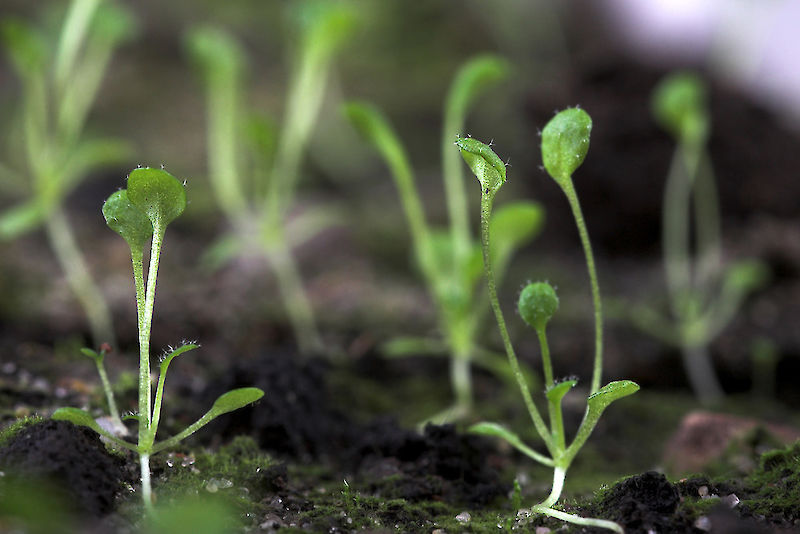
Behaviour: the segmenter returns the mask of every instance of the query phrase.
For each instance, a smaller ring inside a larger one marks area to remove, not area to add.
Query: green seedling
[[[450,225],[447,229],[433,229],[428,225],[412,168],[402,144],[386,119],[375,107],[365,103],[351,102],[345,108],[346,115],[362,135],[380,153],[392,173],[411,235],[415,259],[437,311],[439,325],[446,341],[412,338],[393,339],[384,349],[391,356],[418,354],[449,355],[452,386],[455,398],[455,405],[430,419],[436,421],[462,417],[471,413],[473,401],[470,365],[474,363],[510,379],[503,356],[477,346],[476,336],[485,314],[485,295],[478,290],[480,274],[480,245],[473,239],[470,227],[468,203],[461,165],[451,147],[453,138],[462,133],[468,112],[483,92],[507,76],[509,69],[506,61],[497,57],[485,55],[470,59],[457,73],[446,100],[442,138],[443,176]],[[503,274],[513,253],[539,233],[544,220],[544,211],[539,204],[532,202],[515,202],[500,208],[489,224],[498,244],[492,252],[499,277]]]
[[[246,68],[245,54],[233,37],[221,30],[208,27],[196,28],[186,36],[187,49],[202,74],[207,96],[207,128],[210,181],[218,203],[233,229],[232,234],[221,239],[208,254],[209,264],[219,266],[238,256],[257,251],[262,254],[275,274],[282,300],[301,352],[320,352],[323,346],[312,308],[291,249],[314,236],[331,223],[333,217],[327,212],[312,209],[288,222],[287,215],[293,205],[303,156],[322,105],[327,81],[334,58],[352,32],[355,16],[343,3],[301,2],[294,13],[299,20],[300,46],[289,85],[285,116],[280,133],[270,120],[253,112],[244,105],[243,79]]]
[[[91,277],[64,208],[64,200],[93,170],[125,161],[130,152],[126,143],[110,138],[86,139],[82,132],[113,52],[117,46],[132,35],[135,25],[131,15],[113,2],[96,0],[72,0],[59,36],[51,36],[21,20],[5,19],[0,24],[0,37],[21,83],[22,101],[20,106],[21,132],[12,138],[11,154],[22,154],[21,160],[0,166],[0,189],[11,196],[22,198],[16,205],[0,213],[0,241],[9,241],[42,225],[54,254],[73,293],[86,314],[94,344],[115,343],[109,310],[101,292]]]
[[[159,376],[153,397],[150,370],[150,333],[154,308],[157,275],[161,251],[167,226],[182,213],[186,205],[186,192],[181,182],[165,171],[152,168],[137,168],[128,175],[127,189],[115,192],[106,201],[102,210],[108,226],[122,237],[130,247],[137,307],[139,339],[139,389],[138,412],[125,417],[138,423],[138,439],[135,445],[119,438],[100,426],[88,412],[75,408],[60,408],[53,414],[52,419],[71,421],[75,424],[89,427],[119,447],[133,451],[140,457],[142,496],[146,510],[151,513],[153,508],[149,461],[152,455],[174,446],[219,416],[257,401],[264,395],[259,388],[239,388],[221,395],[206,414],[178,434],[160,442],[155,441],[161,414],[166,374],[171,361],[183,353],[198,348],[198,344],[186,342],[162,355],[159,365]],[[87,354],[96,359],[109,402],[109,410],[119,418],[111,389],[101,364],[104,351],[99,354]],[[144,248],[149,240],[151,244],[149,256],[148,275],[144,277]]]
[[[705,85],[699,76],[688,73],[678,73],[668,77],[657,86],[652,96],[652,107],[655,120],[675,139],[676,144],[664,191],[662,213],[662,249],[671,318],[664,317],[660,312],[647,306],[634,307],[630,318],[637,326],[657,338],[681,350],[684,367],[696,397],[704,404],[718,402],[724,394],[713,366],[708,346],[733,319],[748,295],[766,283],[769,276],[766,266],[758,260],[741,260],[724,268],[722,264],[720,211],[717,191],[707,146],[710,129],[710,122]]]
[[[529,283],[521,292],[518,303],[519,312],[524,321],[536,331],[540,344],[545,385],[544,390],[550,424],[548,428],[534,401],[511,342],[497,294],[491,249],[492,233],[489,226],[495,196],[506,180],[506,166],[488,145],[471,138],[459,138],[456,143],[465,161],[479,180],[481,188],[481,241],[484,267],[491,303],[510,366],[514,374],[530,417],[547,450],[547,454],[538,452],[523,442],[516,434],[496,423],[485,422],[471,426],[472,432],[501,438],[530,458],[554,469],[551,493],[546,499],[531,508],[532,512],[546,515],[580,525],[593,526],[623,532],[622,527],[612,521],[576,516],[554,508],[561,495],[567,471],[573,460],[592,432],[604,410],[614,401],[634,393],[640,388],[636,383],[625,380],[611,382],[600,388],[602,369],[602,318],[598,285],[590,243],[571,175],[582,163],[588,151],[592,123],[588,114],[581,109],[571,108],[558,113],[542,131],[541,151],[545,169],[563,190],[571,206],[583,245],[593,296],[597,339],[591,388],[584,417],[571,443],[567,444],[562,413],[562,399],[578,382],[574,379],[555,381],[545,329],[560,304],[553,286],[546,282]]]

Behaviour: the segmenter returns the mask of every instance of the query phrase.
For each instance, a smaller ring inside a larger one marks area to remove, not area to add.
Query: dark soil
[[[9,479],[17,477],[29,482],[33,479],[44,481],[61,490],[63,497],[82,513],[97,517],[107,514],[114,509],[115,499],[123,489],[123,484],[131,481],[123,459],[108,452],[96,433],[91,430],[62,421],[46,420],[23,428],[0,449],[0,468]],[[0,501],[3,493],[3,479],[0,477]]]
[[[270,354],[235,368],[223,379],[215,381],[207,398],[214,398],[223,391],[247,384],[264,389],[265,397],[255,405],[236,412],[218,423],[217,433],[225,437],[246,433],[255,436],[262,448],[281,457],[297,461],[323,461],[343,472],[353,474],[365,480],[373,493],[389,498],[402,498],[411,501],[430,499],[475,505],[484,505],[508,492],[511,487],[499,481],[498,473],[486,464],[492,450],[490,442],[481,437],[457,433],[453,425],[437,426],[428,424],[422,433],[400,427],[393,417],[377,418],[367,423],[360,423],[345,415],[329,397],[325,371],[330,364],[318,359],[302,360],[295,354],[284,351]]]

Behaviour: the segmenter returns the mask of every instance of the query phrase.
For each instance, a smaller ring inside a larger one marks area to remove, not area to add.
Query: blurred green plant
[[[550,429],[545,423],[531,395],[529,386],[522,372],[511,341],[497,295],[491,244],[493,237],[490,222],[495,195],[506,180],[506,166],[488,145],[471,138],[460,138],[456,143],[465,161],[479,180],[481,188],[481,239],[483,262],[491,303],[510,366],[515,376],[525,404],[537,432],[542,439],[549,455],[541,454],[527,445],[514,433],[499,424],[488,422],[479,423],[470,427],[470,432],[502,438],[525,455],[554,469],[551,493],[545,500],[531,508],[531,512],[546,515],[579,525],[592,526],[623,532],[621,526],[612,521],[578,516],[553,508],[560,498],[568,468],[592,432],[605,409],[613,402],[636,392],[640,386],[629,380],[613,381],[600,388],[602,369],[602,316],[597,278],[590,242],[571,176],[582,163],[588,151],[592,122],[588,114],[579,108],[571,108],[558,113],[546,126],[542,132],[541,150],[545,169],[563,190],[571,206],[581,239],[590,280],[595,311],[596,349],[591,386],[583,419],[572,442],[567,447],[562,411],[562,399],[577,383],[577,379],[555,380],[545,328],[560,304],[554,288],[547,282],[528,283],[519,296],[518,309],[523,320],[536,331],[540,344]]]
[[[479,245],[472,236],[469,220],[469,208],[461,166],[451,146],[454,139],[462,134],[467,114],[483,92],[508,76],[509,66],[504,59],[483,54],[467,61],[457,73],[446,99],[441,143],[444,186],[450,223],[447,229],[433,229],[427,224],[422,200],[416,186],[414,174],[403,146],[387,120],[378,109],[368,103],[350,102],[344,109],[346,115],[362,135],[381,155],[392,173],[411,235],[415,259],[436,307],[439,325],[444,335],[444,343],[435,339],[402,337],[392,340],[383,348],[391,356],[428,354],[449,356],[451,381],[455,399],[454,405],[430,419],[436,421],[463,417],[471,413],[473,402],[471,367],[473,363],[512,380],[503,357],[477,345],[476,338],[485,315],[485,295],[476,290],[481,273]],[[498,243],[492,255],[500,277],[504,273],[514,252],[538,234],[544,222],[544,209],[536,202],[515,202],[504,206],[491,220],[491,230]]]
[[[135,21],[129,12],[110,0],[73,0],[68,8],[59,37],[52,36],[22,20],[7,18],[0,23],[0,38],[21,83],[22,95],[20,109],[22,132],[13,138],[12,152],[22,154],[21,170],[14,169],[14,164],[0,165],[0,189],[10,196],[24,197],[19,203],[0,214],[0,241],[11,240],[40,226],[44,227],[51,247],[71,289],[86,314],[94,345],[114,342],[112,320],[103,295],[91,277],[64,209],[64,200],[90,173],[100,167],[117,164],[128,158],[131,153],[126,142],[108,138],[85,138],[83,132],[87,117],[102,82],[114,50],[134,33]]]
[[[283,124],[279,132],[275,123],[245,107],[243,81],[246,68],[245,54],[233,37],[222,30],[210,27],[197,27],[186,35],[186,48],[201,72],[206,90],[206,97],[209,177],[218,203],[233,228],[232,234],[224,237],[209,251],[208,259],[214,268],[254,250],[262,252],[277,277],[278,287],[298,345],[302,352],[321,352],[323,347],[311,304],[304,289],[299,271],[291,249],[309,239],[330,224],[332,216],[320,210],[310,210],[288,221],[287,214],[293,206],[302,160],[323,101],[326,86],[333,60],[351,34],[355,24],[355,14],[347,4],[307,0],[291,7],[296,19],[300,45],[293,63]]]
[[[140,357],[139,364],[139,386],[138,413],[124,417],[138,422],[138,442],[133,444],[121,439],[108,430],[101,427],[89,413],[80,409],[67,407],[56,410],[51,418],[58,420],[66,420],[92,429],[119,447],[133,451],[139,456],[140,461],[143,503],[149,514],[153,508],[149,461],[152,455],[177,444],[217,417],[255,402],[263,396],[263,391],[253,387],[234,389],[220,396],[206,414],[178,434],[159,443],[155,443],[161,412],[166,373],[172,360],[185,352],[198,348],[197,343],[185,342],[175,349],[171,348],[160,357],[158,382],[153,398],[150,368],[150,334],[155,300],[156,282],[161,251],[167,226],[185,210],[186,194],[183,184],[166,171],[150,168],[136,168],[128,177],[127,188],[113,193],[103,205],[103,214],[109,227],[122,236],[130,247],[137,307]],[[111,413],[119,419],[108,379],[103,379]],[[147,279],[144,276],[144,246],[151,241]],[[98,369],[102,369],[102,351],[98,358]]]
[[[717,403],[724,395],[712,362],[708,346],[734,318],[747,296],[767,283],[770,274],[766,265],[757,259],[739,260],[726,267],[722,267],[722,246],[719,200],[707,144],[710,132],[710,116],[707,100],[707,89],[702,79],[694,73],[680,72],[668,76],[653,90],[652,109],[655,121],[675,139],[676,146],[665,184],[662,209],[662,250],[671,319],[666,317],[657,309],[645,304],[628,307],[630,320],[644,331],[663,342],[680,348],[684,367],[695,395],[703,404]]]

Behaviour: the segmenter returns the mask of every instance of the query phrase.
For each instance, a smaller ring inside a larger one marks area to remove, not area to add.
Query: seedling
[[[572,442],[567,445],[562,413],[562,399],[578,382],[574,379],[555,381],[546,332],[547,324],[558,309],[559,301],[554,288],[547,282],[530,283],[521,292],[518,305],[520,315],[536,332],[540,343],[549,423],[548,428],[533,399],[512,345],[497,295],[491,248],[490,218],[495,195],[506,180],[506,166],[488,145],[471,138],[459,138],[456,143],[465,161],[479,180],[481,188],[481,240],[483,259],[490,300],[510,365],[535,428],[549,454],[539,453],[527,445],[514,433],[498,424],[489,422],[478,423],[470,428],[471,432],[503,438],[512,446],[539,463],[553,468],[554,472],[551,493],[545,500],[531,508],[531,512],[543,514],[576,524],[599,527],[623,533],[622,527],[615,522],[569,514],[554,508],[561,495],[567,470],[595,427],[604,410],[614,401],[635,393],[640,386],[628,380],[610,382],[600,389],[602,366],[602,318],[598,285],[590,242],[571,176],[583,162],[588,150],[592,123],[588,114],[581,109],[571,108],[558,113],[542,131],[541,151],[545,169],[563,190],[571,206],[583,246],[593,295],[596,330],[596,345],[592,383],[583,419]]]
[[[114,3],[95,0],[72,0],[58,39],[20,20],[6,18],[0,25],[0,37],[21,82],[22,93],[20,146],[13,146],[11,152],[23,154],[23,161],[17,162],[23,170],[11,170],[15,165],[0,165],[0,187],[10,193],[23,198],[17,205],[0,214],[0,241],[11,240],[42,225],[54,254],[72,291],[86,314],[94,344],[115,343],[111,317],[102,294],[92,278],[64,209],[64,200],[92,171],[100,167],[119,163],[129,156],[127,143],[107,138],[85,139],[81,133],[115,47],[132,35],[135,26],[131,15]]]
[[[717,191],[707,145],[710,129],[710,122],[705,85],[696,74],[679,73],[667,77],[654,90],[652,104],[654,118],[677,142],[665,186],[662,211],[662,249],[671,318],[664,317],[655,309],[645,306],[636,307],[630,317],[634,324],[655,337],[681,350],[684,367],[696,397],[703,403],[715,403],[725,395],[714,370],[708,346],[733,319],[747,296],[766,283],[769,274],[765,264],[756,260],[742,260],[722,268],[720,211]],[[695,222],[692,236],[691,218]]]
[[[208,27],[198,28],[189,33],[186,40],[188,50],[200,69],[206,86],[207,104],[208,165],[212,187],[218,203],[233,228],[233,234],[221,239],[209,254],[210,264],[219,266],[238,256],[257,251],[262,254],[276,275],[281,296],[301,352],[320,352],[323,346],[311,304],[304,290],[300,273],[291,249],[314,236],[331,223],[331,215],[313,209],[289,222],[286,217],[293,205],[302,159],[322,104],[329,72],[335,55],[352,32],[355,15],[340,3],[304,2],[295,12],[300,20],[300,49],[289,85],[289,94],[283,126],[279,134],[271,121],[245,108],[242,80],[246,65],[243,51],[233,37],[218,29]]]
[[[462,133],[467,113],[482,92],[507,76],[509,68],[505,60],[487,55],[472,58],[458,72],[447,96],[442,135],[443,176],[450,222],[448,229],[431,229],[426,221],[422,200],[416,186],[413,170],[402,144],[386,119],[376,108],[368,104],[353,102],[346,106],[345,113],[363,136],[381,154],[392,173],[410,231],[415,258],[437,310],[439,326],[446,341],[414,338],[393,339],[386,347],[386,352],[393,356],[417,354],[449,355],[452,387],[455,395],[455,405],[430,419],[436,421],[463,417],[471,413],[473,400],[470,365],[474,363],[501,375],[508,374],[503,357],[478,346],[475,339],[487,307],[483,301],[486,296],[477,290],[480,273],[480,247],[471,235],[468,204],[461,167],[456,153],[451,148],[452,139]],[[499,276],[503,274],[513,253],[539,233],[544,219],[544,212],[539,204],[531,202],[516,202],[505,206],[491,219],[491,230],[497,241],[493,256]]]
[[[198,344],[187,342],[166,352],[160,357],[158,382],[153,398],[150,371],[150,333],[154,308],[157,275],[161,250],[167,226],[185,210],[186,194],[183,184],[164,170],[151,168],[137,168],[128,176],[127,189],[118,191],[111,195],[103,206],[103,214],[109,227],[120,235],[130,247],[137,307],[139,339],[139,389],[138,412],[124,418],[138,422],[138,442],[134,444],[124,441],[99,425],[87,411],[69,407],[57,409],[51,418],[89,427],[119,447],[130,450],[139,455],[144,506],[149,513],[153,508],[149,461],[152,455],[176,445],[218,416],[243,407],[262,398],[263,391],[253,387],[235,389],[220,396],[206,414],[178,434],[159,443],[155,442],[161,413],[166,373],[172,360],[183,353],[198,348]],[[101,374],[112,414],[117,410],[110,386],[101,369]],[[143,260],[144,248],[149,240],[151,244],[147,277],[145,281]],[[97,360],[102,362],[102,353]]]

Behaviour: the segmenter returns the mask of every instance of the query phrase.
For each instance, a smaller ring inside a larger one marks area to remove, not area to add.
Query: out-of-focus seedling
[[[462,133],[468,112],[482,92],[507,76],[509,68],[507,62],[497,57],[485,55],[470,59],[456,75],[446,99],[442,139],[443,177],[450,222],[448,229],[433,229],[427,224],[422,201],[416,186],[413,170],[401,143],[385,117],[374,107],[366,103],[352,102],[345,107],[346,116],[383,157],[393,176],[411,235],[415,258],[437,310],[439,326],[445,338],[444,345],[436,339],[400,338],[391,341],[385,348],[388,354],[395,356],[430,353],[450,356],[451,380],[455,398],[455,405],[430,419],[436,421],[464,417],[471,412],[473,400],[470,365],[475,363],[503,376],[508,374],[503,357],[478,346],[475,339],[486,310],[485,295],[479,292],[477,283],[480,277],[480,247],[473,237],[469,222],[469,206],[460,162],[451,145],[454,138]],[[535,202],[515,202],[502,207],[491,220],[491,231],[498,244],[492,252],[499,277],[503,274],[513,253],[539,233],[544,220],[543,208]]]
[[[721,258],[721,230],[719,201],[707,145],[710,129],[710,122],[705,85],[699,76],[689,73],[678,73],[667,77],[653,91],[652,108],[655,119],[677,142],[665,186],[662,211],[662,249],[671,318],[663,317],[659,311],[647,305],[632,307],[630,317],[634,324],[660,340],[681,349],[684,367],[695,395],[703,403],[718,402],[724,394],[713,366],[708,346],[732,320],[749,294],[765,284],[769,276],[768,268],[760,261],[751,259],[741,260],[723,268]]]
[[[153,506],[149,462],[152,455],[177,444],[217,417],[256,401],[264,395],[259,388],[239,388],[221,395],[206,414],[178,434],[159,443],[155,442],[161,413],[166,373],[172,360],[183,353],[198,348],[198,344],[185,342],[175,349],[171,348],[160,359],[158,380],[153,398],[150,372],[150,334],[155,300],[156,282],[161,250],[167,226],[182,213],[186,205],[186,194],[183,184],[164,170],[150,168],[137,168],[128,176],[127,189],[118,191],[111,195],[103,206],[103,214],[109,227],[122,236],[130,247],[137,307],[140,357],[139,362],[139,388],[138,413],[124,417],[138,422],[138,442],[134,444],[124,441],[100,426],[88,412],[75,408],[60,408],[53,413],[52,419],[65,420],[91,428],[118,446],[135,452],[140,458],[142,493],[145,508],[150,512]],[[96,358],[109,401],[110,412],[118,417],[112,393],[103,369],[101,352]],[[149,240],[151,244],[147,277],[145,280],[143,262],[144,248]]]
[[[530,283],[521,292],[518,305],[520,315],[536,332],[540,342],[549,424],[548,428],[533,399],[512,345],[497,295],[491,248],[492,235],[490,223],[494,197],[506,180],[506,166],[489,146],[472,138],[461,138],[456,142],[465,161],[479,180],[481,188],[481,240],[484,265],[490,300],[510,365],[535,428],[544,443],[548,454],[539,453],[524,443],[516,434],[496,423],[485,422],[471,426],[471,432],[503,438],[511,445],[534,460],[554,469],[551,493],[546,499],[531,508],[531,512],[542,514],[577,524],[604,528],[619,532],[624,530],[617,523],[601,519],[580,517],[554,508],[561,495],[567,470],[595,427],[604,410],[614,401],[635,393],[640,387],[632,381],[614,381],[600,388],[602,368],[602,318],[597,279],[590,243],[578,200],[572,181],[572,174],[582,163],[588,150],[592,123],[588,113],[573,107],[557,114],[543,130],[541,146],[544,166],[566,195],[572,208],[584,249],[594,303],[597,341],[592,382],[585,414],[572,442],[567,445],[562,413],[562,399],[578,382],[574,379],[555,381],[546,334],[546,326],[560,305],[554,288],[547,282]]]
[[[86,314],[94,344],[115,343],[110,313],[100,290],[92,279],[63,207],[65,198],[96,168],[122,162],[130,154],[126,143],[108,138],[86,139],[82,134],[86,120],[115,48],[134,33],[134,20],[129,13],[111,1],[89,0],[73,0],[69,7],[59,37],[51,36],[21,20],[5,19],[0,24],[0,37],[21,83],[22,101],[20,106],[21,133],[13,138],[12,154],[22,154],[22,160],[0,166],[0,188],[25,199],[0,214],[0,241],[13,239],[40,226],[44,227],[51,247],[71,289]]]
[[[287,214],[293,205],[302,159],[323,101],[327,81],[333,60],[354,27],[355,15],[344,3],[316,1],[299,3],[293,7],[299,26],[299,50],[293,65],[283,125],[279,132],[271,121],[247,109],[244,103],[243,77],[246,67],[244,53],[233,37],[221,30],[208,27],[196,28],[189,33],[186,40],[188,51],[202,73],[207,95],[207,127],[210,181],[218,203],[233,228],[233,233],[220,240],[207,256],[212,265],[219,266],[239,255],[260,251],[268,262],[276,276],[280,293],[300,350],[307,353],[322,351],[322,343],[311,304],[303,287],[302,280],[291,249],[314,236],[330,223],[331,216],[316,209],[287,222]]]

